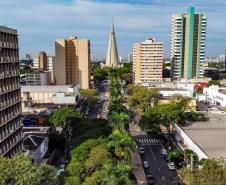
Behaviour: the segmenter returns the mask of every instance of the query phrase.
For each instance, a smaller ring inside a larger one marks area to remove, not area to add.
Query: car
[[[168,162],[170,163],[167,163],[169,170],[176,170],[175,166],[173,162]]]
[[[58,175],[62,174],[63,172],[64,174],[65,168],[65,164],[61,164],[57,172]]]
[[[161,150],[161,154],[163,155],[167,155],[167,151],[163,148]]]
[[[144,154],[144,149],[145,148],[141,147],[138,149],[140,154]]]
[[[149,164],[148,161],[144,161],[143,164],[144,168],[149,168]]]
[[[152,176],[153,175],[147,174],[149,175],[146,175],[147,184],[149,185],[153,185],[154,184],[154,180]]]

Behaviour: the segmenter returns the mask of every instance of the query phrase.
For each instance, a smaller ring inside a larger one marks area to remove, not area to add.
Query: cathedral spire
[[[111,67],[118,67],[118,54],[116,40],[114,26],[113,20],[112,19],[111,31],[109,35],[108,50],[107,49],[106,65],[104,66]]]

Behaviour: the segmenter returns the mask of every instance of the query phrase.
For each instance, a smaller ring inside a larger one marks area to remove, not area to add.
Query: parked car
[[[148,161],[144,161],[143,164],[144,168],[149,168],[149,164]]]
[[[145,148],[141,147],[138,149],[140,154],[144,154],[145,152],[144,153],[144,149]]]
[[[170,163],[167,163],[169,170],[176,170],[175,166],[173,162],[168,162]]]
[[[161,154],[163,155],[167,155],[167,151],[163,148],[161,150]]]
[[[153,175],[148,174],[150,175],[146,175],[147,184],[149,185],[153,185],[154,184],[154,180],[152,176]]]
[[[58,173],[59,176],[62,172],[63,174],[65,170],[65,164],[61,164],[59,168],[57,173]]]

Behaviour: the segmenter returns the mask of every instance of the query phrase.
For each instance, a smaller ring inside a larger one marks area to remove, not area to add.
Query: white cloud
[[[156,0],[151,4],[137,4],[101,2],[82,0],[76,0],[70,3],[54,3],[47,0],[41,0],[37,1],[33,0],[0,0],[0,24],[6,24],[10,27],[17,28],[20,35],[20,46],[22,54],[29,52],[35,54],[44,49],[45,50],[53,53],[54,49],[54,40],[57,38],[66,38],[71,35],[75,35],[81,37],[88,37],[91,41],[93,54],[97,56],[105,56],[106,49],[108,38],[108,34],[110,27],[112,17],[114,17],[118,45],[120,55],[126,56],[131,49],[133,42],[145,40],[147,37],[154,36],[158,40],[164,42],[165,50],[165,56],[169,56],[171,24],[171,14],[186,12],[187,5],[196,4],[198,11],[206,12],[208,17],[207,40],[207,55],[214,55],[223,52],[223,48],[226,29],[226,13],[225,2],[221,0],[215,0],[214,3],[210,0],[205,1],[182,1],[170,0],[164,1]]]

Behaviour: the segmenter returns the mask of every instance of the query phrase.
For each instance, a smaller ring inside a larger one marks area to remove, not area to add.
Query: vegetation
[[[102,184],[111,185],[119,185],[123,184],[128,185],[132,185],[135,183],[131,178],[131,170],[129,153],[126,148],[129,147],[133,147],[132,139],[127,131],[129,121],[126,109],[122,104],[121,92],[119,82],[116,77],[112,77],[110,88],[110,108],[109,121],[99,119],[91,120],[83,119],[73,125],[72,135],[70,141],[70,145],[71,149],[70,154],[70,161],[67,167],[64,180],[66,185],[70,185],[74,184],[79,185],[98,185]]]
[[[173,162],[178,168],[180,165],[180,163],[183,159],[183,155],[179,149],[175,149],[177,150],[171,151],[168,153],[168,158],[170,162]]]
[[[32,163],[30,159],[24,156],[16,156],[12,158],[8,158],[0,157],[0,184],[3,185],[39,185],[43,184],[48,185],[58,185],[58,179],[56,170],[52,167],[47,165],[43,165],[33,164]]]
[[[224,62],[209,62],[208,65],[208,67],[218,69],[224,69]]]
[[[50,123],[51,123],[56,127],[61,127],[66,138],[68,139],[74,125],[83,118],[82,114],[79,113],[74,111],[72,108],[66,106],[59,109],[52,113],[52,114],[49,119]]]
[[[28,65],[24,66],[21,70],[20,68],[20,74],[24,74],[33,73],[35,72],[35,69],[33,69],[29,66]]]
[[[125,81],[127,84],[132,83],[132,65],[130,64],[124,64],[124,66],[119,68],[113,69],[109,67],[105,67],[101,68],[100,65],[93,65],[92,69],[91,70],[91,75],[93,75],[95,84],[97,85],[102,81],[106,79],[111,75],[111,77],[113,72],[114,74],[114,75],[118,77],[122,80],[126,80]]]
[[[208,82],[208,86],[215,85],[216,85],[220,86],[220,81],[218,80],[212,80]]]
[[[194,169],[192,172],[189,168],[184,168],[181,170],[179,172],[182,178],[183,182],[183,184],[188,185],[195,185],[193,184],[202,185],[222,185],[226,184],[226,167],[224,163],[225,162],[220,161],[207,159],[208,160],[204,160],[201,168]]]
[[[85,99],[85,100],[89,106],[90,105],[97,103],[97,102],[99,99],[99,93],[94,89],[80,89],[81,96],[82,95]]]
[[[196,91],[196,93],[201,94],[203,93],[203,87],[201,86],[199,86]]]
[[[157,105],[158,101],[160,97],[160,95],[158,89],[156,88],[149,89],[145,87],[137,85],[129,85],[128,88],[127,93],[129,97],[128,98],[128,102],[130,107],[140,112],[143,112],[149,108],[155,105]]]
[[[197,113],[193,111],[189,112],[187,111],[189,107],[188,108],[189,99],[185,98],[177,97],[173,98],[168,104],[161,104],[151,108],[147,109],[141,119],[139,124],[142,130],[143,130],[150,134],[157,134],[161,132],[160,126],[164,126],[167,130],[168,134],[172,133],[171,132],[171,128],[173,128],[173,124],[185,124],[186,119],[187,120],[196,121],[205,121],[207,120],[203,114],[201,113]]]

